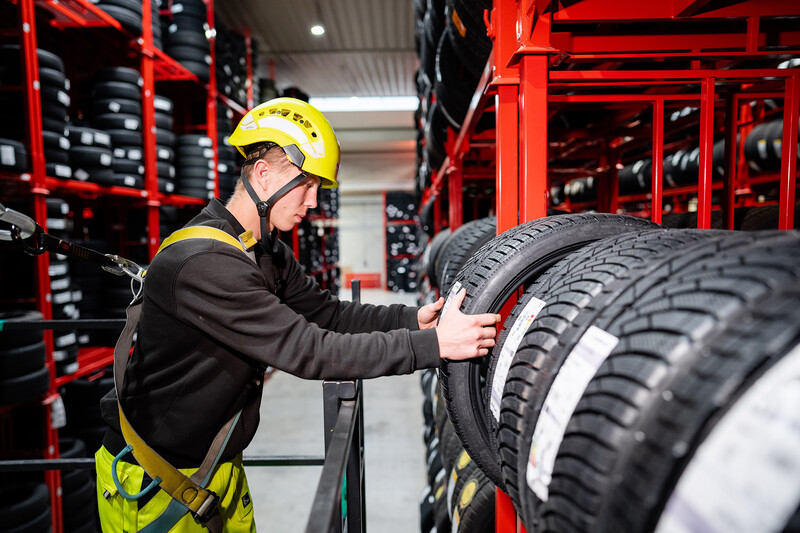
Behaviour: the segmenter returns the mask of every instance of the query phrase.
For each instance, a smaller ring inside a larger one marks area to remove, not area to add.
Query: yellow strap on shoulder
[[[189,226],[181,229],[173,233],[163,241],[157,252],[158,253],[170,245],[182,240],[197,238],[207,238],[227,243],[243,251],[246,251],[245,247],[239,240],[222,230],[215,228],[204,226]]]

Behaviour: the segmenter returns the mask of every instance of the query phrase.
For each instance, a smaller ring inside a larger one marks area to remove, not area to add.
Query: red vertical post
[[[526,55],[521,59],[519,97],[519,125],[520,193],[519,198],[520,222],[525,222],[546,216],[547,167],[547,103],[548,57],[542,53],[535,55]]]
[[[459,160],[456,165],[452,166],[449,170],[448,179],[449,207],[449,226],[453,231],[463,224],[463,172]]]
[[[156,131],[154,102],[155,90],[154,59],[152,28],[151,2],[144,2],[143,6],[142,29],[142,53],[140,63],[143,83],[142,90],[143,132],[145,175],[145,188],[147,196],[147,229],[148,257],[152,259],[157,252],[160,240],[160,232],[158,188],[157,156],[156,151],[157,140],[155,135]]]
[[[215,197],[219,197],[218,146],[217,113],[217,91],[215,46],[214,17],[213,0],[204,0],[207,4],[207,11],[208,25],[211,30],[209,39],[211,63],[209,67],[210,72],[207,96],[207,135],[212,139],[214,183],[215,181],[214,192]]]
[[[800,109],[800,77],[797,73],[785,79],[785,89],[781,160],[779,218],[779,229],[788,230],[794,228],[794,220],[796,185],[796,168],[798,133],[798,113]]]
[[[499,533],[508,533],[516,531],[516,512],[510,497],[500,489],[496,489],[495,496],[495,531]]]
[[[698,211],[697,222],[700,229],[710,229],[712,177],[713,122],[714,118],[715,78],[708,77],[702,80],[701,87],[699,159],[698,204]]]
[[[517,199],[519,198],[518,167],[519,134],[518,117],[518,85],[503,85],[498,87],[498,93],[496,97],[496,143],[497,147],[496,178],[496,195],[497,233],[499,234],[519,224]]]
[[[49,192],[46,188],[46,169],[43,146],[41,103],[41,96],[38,61],[35,10],[33,0],[19,0],[22,62],[25,85],[25,97],[27,104],[27,120],[28,144],[31,156],[32,185],[34,218],[46,229],[47,212],[45,198]],[[51,297],[48,268],[49,264],[48,254],[40,254],[37,259],[37,306],[46,321],[52,318]],[[50,493],[51,522],[53,533],[63,532],[60,470],[52,470],[44,472],[44,478]],[[46,400],[42,408],[45,414],[45,444],[44,459],[50,459],[59,457],[58,435],[57,430],[53,429],[51,421],[51,407]],[[48,330],[45,334],[46,350],[46,364],[49,370],[50,384],[47,397],[51,400],[57,396],[55,385],[56,370],[52,354],[53,349],[52,332]]]
[[[663,180],[663,132],[664,100],[661,98],[656,98],[653,103],[652,140],[652,156],[651,165],[652,171],[651,194],[651,220],[656,223],[660,224],[662,220],[663,200],[662,202]]]
[[[725,147],[724,174],[722,206],[724,221],[724,227],[729,230],[734,229],[735,197],[737,170],[738,148],[737,139],[738,117],[738,108],[739,102],[737,96],[726,98],[726,123],[724,143]]]

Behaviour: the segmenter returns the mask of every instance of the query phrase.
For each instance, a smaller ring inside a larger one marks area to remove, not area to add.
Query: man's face
[[[317,207],[317,192],[320,185],[320,179],[315,176],[308,176],[303,182],[277,201],[270,213],[270,223],[281,231],[289,231],[302,220],[308,210]],[[271,181],[270,188],[274,189],[269,194],[273,194],[301,172],[298,168],[292,165],[286,170],[278,173]]]

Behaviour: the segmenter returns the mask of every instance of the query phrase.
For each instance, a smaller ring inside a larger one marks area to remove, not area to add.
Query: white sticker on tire
[[[722,418],[697,450],[678,482],[657,525],[656,533],[680,533],[700,530],[710,533],[754,533],[782,531],[800,502],[800,378],[800,345],[770,369],[750,387]]]
[[[512,326],[502,348],[496,365],[492,383],[490,403],[490,409],[495,418],[499,422],[500,408],[503,391],[512,360],[526,332],[534,320],[545,306],[545,302],[534,297],[526,305]]]
[[[564,361],[547,395],[535,427],[530,447],[526,478],[529,487],[540,500],[547,501],[554,463],[568,423],[579,401],[591,379],[619,341],[617,337],[595,326],[591,326],[584,334]]]
[[[64,427],[67,421],[65,407],[61,396],[58,394],[50,405],[51,423],[51,429],[58,429]],[[77,368],[71,372],[73,373]],[[76,367],[77,363],[75,363]]]
[[[451,288],[446,300],[440,313],[439,322],[444,317],[449,308],[451,302],[454,296],[461,290],[462,286],[460,282],[456,282]]]
[[[14,148],[11,146],[5,145],[0,147],[0,163],[6,166],[12,166],[16,165],[16,160]]]

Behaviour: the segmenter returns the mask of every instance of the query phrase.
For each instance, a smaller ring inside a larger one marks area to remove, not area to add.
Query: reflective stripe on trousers
[[[167,493],[161,490],[140,509],[137,501],[124,499],[118,492],[111,476],[111,467],[114,456],[102,446],[96,453],[97,491],[99,516],[103,533],[134,533],[154,520],[164,511],[171,499]],[[233,461],[219,464],[207,488],[215,492],[219,497],[219,509],[223,519],[225,533],[256,533],[252,500],[239,454]],[[135,494],[141,490],[144,471],[140,466],[120,461],[117,465],[117,475],[124,489],[130,493]],[[206,528],[196,523],[188,513],[169,531],[177,533],[209,532]],[[189,477],[196,469],[179,469]]]

